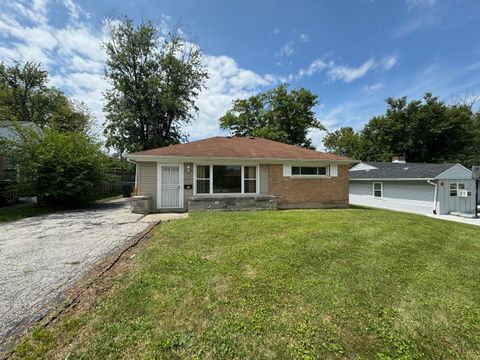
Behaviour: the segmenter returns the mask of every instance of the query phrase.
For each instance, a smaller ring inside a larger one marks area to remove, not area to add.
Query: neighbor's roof
[[[331,154],[303,148],[257,137],[223,137],[217,136],[187,143],[158,148],[129,154],[126,158],[159,157],[205,158],[219,158],[262,159],[293,160],[308,160],[331,161],[348,162],[352,163],[357,162],[347,158]]]
[[[455,164],[416,163],[402,163],[380,162],[363,162],[357,167],[365,167],[365,170],[357,170],[354,168],[350,169],[349,174],[349,179],[428,179],[432,179],[454,166]],[[366,167],[363,165],[369,165]]]

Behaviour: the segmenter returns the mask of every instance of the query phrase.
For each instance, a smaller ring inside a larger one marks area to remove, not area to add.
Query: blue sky
[[[49,70],[52,83],[88,105],[97,120],[98,128],[104,120],[102,93],[109,87],[103,76],[104,55],[99,44],[104,39],[103,21],[106,16],[127,14],[134,19],[150,18],[166,29],[177,23],[182,24],[191,41],[196,42],[203,50],[210,77],[206,89],[197,100],[200,112],[196,121],[186,128],[192,140],[221,133],[218,129],[218,119],[228,108],[234,98],[245,97],[271,88],[283,82],[289,82],[292,88],[307,87],[319,96],[321,103],[315,110],[319,119],[331,130],[345,125],[359,129],[373,116],[385,112],[385,98],[405,96],[416,99],[428,90],[448,102],[471,100],[480,92],[480,2],[455,0],[412,0],[382,1],[378,0],[326,1],[197,1],[166,0],[160,1],[114,1],[34,0],[30,1],[8,1],[0,3],[0,60],[10,63],[12,59],[39,61]],[[321,148],[322,132],[312,132],[313,143]]]

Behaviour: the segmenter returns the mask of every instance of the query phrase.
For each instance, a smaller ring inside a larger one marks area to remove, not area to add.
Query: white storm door
[[[182,199],[183,194],[182,189],[181,165],[162,165],[158,164],[158,197],[157,202],[158,208],[183,208]]]

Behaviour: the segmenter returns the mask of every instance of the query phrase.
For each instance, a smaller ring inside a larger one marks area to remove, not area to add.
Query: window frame
[[[258,165],[242,165],[241,171],[242,175],[242,194],[257,194],[258,192],[258,184],[259,178]],[[255,192],[246,192],[245,189],[245,182],[247,181],[255,181]],[[245,167],[254,167],[255,169],[255,178],[247,178],[245,175]]]
[[[451,182],[449,185],[449,196],[452,197],[459,197],[459,191],[461,190],[465,190],[469,191],[466,188],[466,182],[460,182],[456,181],[458,182]],[[452,191],[456,192],[455,193],[455,195],[452,195]],[[456,188],[452,188],[452,185],[456,186],[454,187]],[[459,185],[463,185],[461,189]]]
[[[198,180],[203,181],[208,181],[209,187],[208,185],[209,191],[208,193],[199,193],[202,194],[206,194],[204,195],[210,194],[212,189],[211,172],[211,167],[207,165],[197,165],[199,166],[201,166],[208,167],[209,177],[205,178],[201,177],[203,178],[197,177],[198,171],[197,166],[196,164],[194,167],[195,169],[195,177],[194,181],[195,187],[195,191],[199,190],[198,189]]]
[[[372,195],[374,199],[383,199],[383,193],[384,195],[383,188],[383,182],[372,182]],[[375,196],[375,192],[379,190],[375,190],[375,186],[376,184],[380,184],[380,188],[381,196],[379,197]]]
[[[296,178],[294,177],[301,178],[326,178],[330,177],[330,166],[326,165],[319,166],[299,165],[291,165],[290,174],[291,177]],[[316,169],[317,174],[302,174],[302,168],[316,168],[317,170]],[[318,174],[318,170],[320,168],[324,168],[325,170],[325,174]],[[299,174],[294,174],[294,168],[299,168]]]
[[[241,164],[233,162],[232,163],[215,163],[214,164],[198,163],[193,164],[193,196],[215,196],[219,197],[226,196],[255,196],[259,194],[260,170],[259,164]],[[216,166],[241,166],[241,193],[215,193],[213,190],[213,184],[214,178],[213,167]],[[209,193],[197,193],[197,180],[209,180]],[[209,166],[209,178],[197,178],[197,166]],[[256,181],[255,192],[245,192],[245,180]],[[251,178],[245,178],[245,167],[255,167],[255,179]]]

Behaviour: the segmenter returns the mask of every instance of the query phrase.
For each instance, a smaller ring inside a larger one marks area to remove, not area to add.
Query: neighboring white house
[[[391,163],[383,162],[362,162],[352,167],[349,171],[350,182],[349,191],[350,204],[383,208],[427,214],[441,214],[459,213],[474,215],[476,204],[476,183],[472,176],[472,172],[468,169],[459,164],[407,163],[401,158],[395,157]]]

